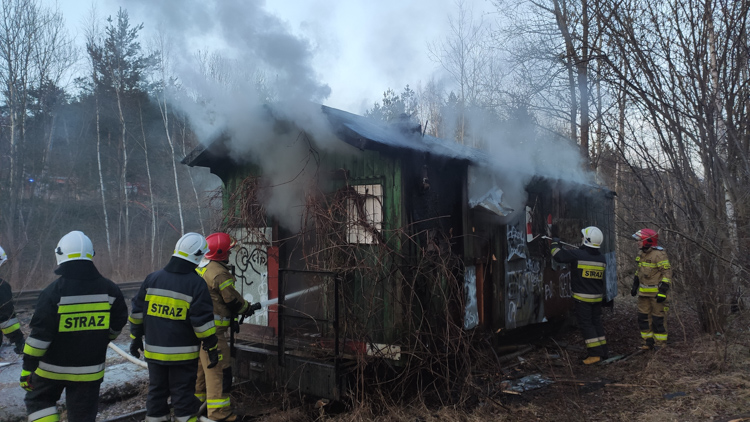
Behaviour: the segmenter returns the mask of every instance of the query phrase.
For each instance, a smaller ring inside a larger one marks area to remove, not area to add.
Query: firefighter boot
[[[583,364],[588,365],[594,364],[599,362],[603,359],[601,357],[597,356],[590,356],[583,360]]]
[[[643,344],[642,342],[641,349],[644,350],[650,350],[654,348],[654,342],[653,338],[648,338]]]

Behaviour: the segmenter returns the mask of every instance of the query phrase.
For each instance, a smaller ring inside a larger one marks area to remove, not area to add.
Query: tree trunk
[[[149,160],[148,157],[148,143],[143,122],[142,108],[139,102],[139,111],[140,117],[144,152],[145,156],[145,164],[146,168],[149,192],[149,203],[152,223],[151,226],[151,232],[150,253],[149,257],[151,262],[151,268],[155,267],[154,266],[156,231],[156,212],[152,184],[152,179]]]
[[[180,230],[183,235],[185,233],[184,226],[184,221],[182,207],[177,170],[177,161],[175,155],[175,148],[169,128],[169,124],[168,107],[166,99],[165,97],[162,104],[160,100],[159,105],[165,129],[167,139],[171,152],[171,159],[173,170],[175,189],[180,220]]]

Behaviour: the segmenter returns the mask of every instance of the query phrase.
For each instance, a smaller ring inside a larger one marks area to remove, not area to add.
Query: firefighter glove
[[[667,298],[666,294],[662,293],[658,293],[656,297],[656,301],[657,303],[661,303],[665,301]]]
[[[254,314],[256,312],[254,311],[260,310],[262,306],[261,305],[260,303],[256,303],[251,305],[250,305],[247,310],[243,313],[243,316],[250,316]]]
[[[640,281],[638,276],[635,276],[631,290],[631,296],[635,297],[638,293]]]
[[[31,379],[32,371],[23,370],[21,371],[20,380],[20,385],[24,390],[28,391],[32,391],[33,387],[31,381]]]
[[[208,360],[209,358],[209,364],[206,368],[212,368],[218,365],[219,361],[222,360],[222,356],[219,352],[218,345],[216,345],[213,349],[207,350]]]
[[[140,354],[139,350],[143,350],[144,348],[142,337],[136,337],[132,339],[130,346],[130,354],[136,358],[140,358]]]

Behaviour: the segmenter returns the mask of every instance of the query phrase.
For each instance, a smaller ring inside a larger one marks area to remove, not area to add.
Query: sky
[[[249,0],[220,2],[221,6],[211,6],[215,2],[187,0],[96,0],[96,6],[99,17],[114,16],[120,6],[129,12],[131,24],[144,23],[143,37],[147,38],[152,31],[166,27],[171,34],[185,42],[180,48],[191,54],[198,50],[217,50],[228,56],[253,49],[239,33],[247,34],[256,33],[254,26],[272,27],[302,44],[306,51],[307,78],[319,84],[318,88],[328,86],[331,90],[327,96],[319,95],[317,100],[325,105],[360,114],[381,100],[384,91],[391,87],[399,94],[408,83],[413,88],[433,77],[440,79],[447,77],[438,64],[429,58],[427,43],[438,42],[449,34],[448,17],[456,12],[455,0],[422,0],[414,1],[392,0],[288,0],[262,1]],[[56,0],[58,5],[79,45],[83,45],[83,26],[90,13],[92,3],[79,0]],[[466,0],[466,4],[473,9],[474,17],[493,13],[495,9],[489,0]],[[54,5],[55,0],[42,0],[45,4]]]
[[[457,13],[456,0],[367,0],[280,0],[269,2],[250,0],[98,0],[96,5],[102,28],[106,25],[105,16],[115,17],[120,5],[128,12],[131,25],[143,23],[142,42],[145,46],[159,34],[169,41],[161,49],[170,60],[170,74],[177,76],[183,89],[163,91],[172,107],[187,115],[199,142],[209,143],[225,134],[232,160],[259,162],[274,191],[265,204],[267,211],[284,218],[289,227],[300,221],[298,210],[304,209],[305,187],[317,175],[315,166],[309,166],[309,149],[296,132],[281,136],[267,113],[267,99],[258,93],[252,78],[244,75],[231,83],[220,83],[203,75],[196,64],[195,53],[200,50],[216,52],[233,60],[240,69],[260,69],[277,89],[275,101],[283,106],[273,108],[274,117],[292,122],[317,141],[322,149],[343,148],[333,135],[327,118],[315,104],[322,104],[360,115],[381,100],[385,89],[392,88],[399,94],[408,83],[414,89],[434,78],[450,89],[450,84],[439,64],[429,59],[428,44],[438,42],[452,35],[448,17]],[[524,183],[534,174],[569,180],[585,180],[577,147],[551,139],[527,143],[498,132],[499,128],[475,126],[488,142],[487,152],[495,158],[498,174],[502,173],[504,192],[516,202],[512,208],[520,210],[525,197]],[[84,22],[91,14],[91,4],[70,0],[58,0],[61,11],[83,45]],[[465,0],[465,6],[473,9],[473,18],[491,20],[496,14],[489,0]]]

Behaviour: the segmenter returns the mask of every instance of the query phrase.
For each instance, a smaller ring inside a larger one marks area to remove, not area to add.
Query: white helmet
[[[182,236],[177,242],[172,256],[184,259],[198,265],[205,253],[209,251],[208,243],[204,237],[197,233],[191,232]]]
[[[7,262],[7,255],[3,249],[4,248],[0,247],[0,267]]]
[[[91,240],[82,231],[71,231],[60,239],[56,248],[55,251],[57,263],[59,265],[65,262],[76,260],[87,260],[91,261],[95,253],[93,247]]]
[[[603,240],[603,235],[600,229],[594,226],[590,226],[581,230],[583,237],[583,245],[594,248],[600,248],[601,244]]]

